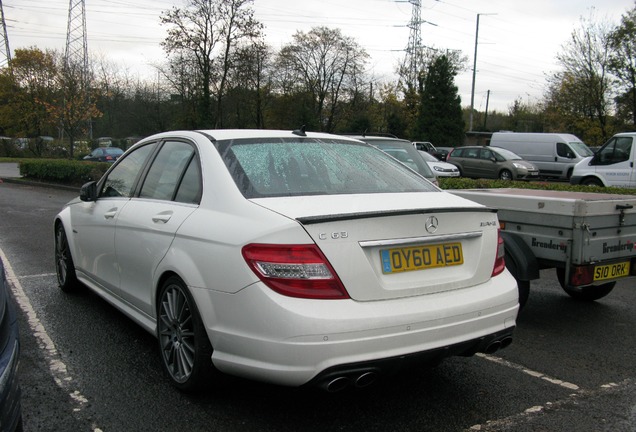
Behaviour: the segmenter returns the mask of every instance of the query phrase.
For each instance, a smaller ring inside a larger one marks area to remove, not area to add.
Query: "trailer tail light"
[[[580,286],[589,285],[593,283],[594,270],[594,266],[573,266],[572,268],[570,277],[566,284],[572,286]]]
[[[328,261],[316,245],[285,245],[263,244],[250,244],[243,247],[242,254],[248,265],[265,285],[282,295],[294,297],[313,299],[347,299],[349,296],[341,281]]]
[[[490,276],[495,276],[503,272],[505,268],[505,248],[503,239],[501,235],[500,230],[498,230],[497,252],[496,257],[493,268],[492,275]]]

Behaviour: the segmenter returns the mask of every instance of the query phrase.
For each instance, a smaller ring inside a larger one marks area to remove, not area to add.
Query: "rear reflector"
[[[318,247],[312,244],[304,245],[249,244],[243,247],[242,252],[244,258],[251,269],[268,287],[281,294],[293,297],[317,299],[347,299],[349,295],[331,266]]]

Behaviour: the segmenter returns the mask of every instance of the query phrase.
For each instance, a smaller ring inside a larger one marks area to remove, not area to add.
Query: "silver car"
[[[460,171],[460,175],[464,177],[479,178],[489,178],[505,180],[524,180],[537,179],[539,174],[538,168],[511,151],[496,147],[468,146],[455,148],[448,156],[446,161],[458,167]]]

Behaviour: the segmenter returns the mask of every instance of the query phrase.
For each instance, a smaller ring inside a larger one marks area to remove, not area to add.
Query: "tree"
[[[54,129],[55,123],[47,110],[47,104],[52,103],[56,96],[58,68],[55,51],[42,51],[34,47],[27,49],[16,49],[9,68],[2,70],[2,79],[1,98],[4,102],[0,108],[0,124],[7,134],[23,137],[36,138],[43,135],[49,135]],[[30,148],[36,156],[40,156],[44,150],[39,144],[43,142],[32,140],[36,144]]]
[[[461,105],[461,99],[458,93],[458,89],[454,82],[457,70],[447,56],[441,55],[429,66],[425,76],[421,81],[420,90],[420,98],[421,104],[418,125],[423,138],[437,146],[445,146],[454,147],[464,142],[464,123]]]
[[[595,127],[603,141],[613,133],[608,123],[611,107],[611,82],[609,72],[609,55],[610,33],[608,24],[603,22],[595,22],[591,16],[587,19],[581,19],[581,26],[573,31],[570,39],[563,47],[557,58],[562,70],[553,74],[549,79],[550,84],[546,99],[546,108],[553,113],[560,113],[571,119],[569,123],[586,123],[588,127]]]
[[[293,42],[283,47],[278,55],[277,66],[280,72],[282,92],[288,92],[291,88],[295,92],[305,92],[311,99],[311,109],[320,130],[334,131],[340,119],[341,102],[349,98],[359,90],[361,78],[368,58],[367,52],[351,38],[344,36],[339,29],[330,29],[326,27],[316,27],[305,33],[299,30],[293,37]]]
[[[271,99],[272,80],[271,75],[272,49],[262,41],[253,44],[249,44],[239,47],[235,52],[232,62],[233,66],[230,84],[233,97],[227,99],[233,104],[234,119],[233,127],[251,127],[266,128],[265,110]]]
[[[240,41],[258,37],[263,26],[253,18],[252,0],[188,0],[186,7],[182,9],[175,7],[161,16],[161,23],[169,26],[168,35],[162,43],[163,48],[172,59],[173,64],[184,58],[192,61],[192,65],[196,67],[196,88],[199,105],[197,122],[200,127],[215,127],[222,126],[222,99],[225,93],[228,75],[230,71],[232,51]],[[215,89],[216,105],[216,113],[212,112],[213,103],[212,96],[212,89]]]
[[[625,112],[625,115],[631,123],[632,127],[636,126],[636,7],[635,7],[622,16],[621,24],[612,31],[609,36],[609,45],[611,49],[609,59],[609,69],[613,75],[617,78],[620,87],[621,93],[617,99],[617,104],[619,107],[619,113]]]
[[[89,94],[91,87],[86,78],[87,71],[84,70],[84,64],[68,62],[58,69],[57,82],[60,93],[57,99],[51,103],[46,104],[48,112],[50,113],[55,124],[61,127],[69,141],[69,157],[74,158],[75,141],[81,137],[88,138],[92,120],[103,115],[97,108],[94,101],[95,97]]]

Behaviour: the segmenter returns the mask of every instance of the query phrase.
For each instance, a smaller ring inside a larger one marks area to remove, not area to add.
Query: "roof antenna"
[[[294,134],[300,136],[306,137],[306,125],[302,125],[300,129],[297,129],[292,132]]]

